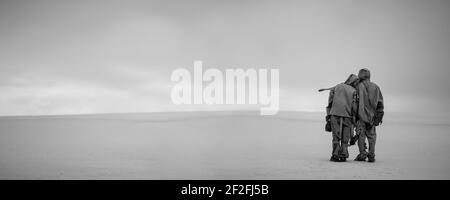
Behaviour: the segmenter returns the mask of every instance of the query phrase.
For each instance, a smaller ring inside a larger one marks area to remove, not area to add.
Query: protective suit
[[[357,86],[356,86],[359,99],[358,105],[357,124],[356,130],[359,135],[358,143],[359,153],[355,160],[358,161],[365,161],[368,157],[370,162],[375,162],[376,127],[382,122],[382,120],[384,113],[384,108],[383,97],[380,88],[374,83],[370,81],[370,71],[367,69],[361,69],[358,75],[360,80]],[[366,137],[369,144],[369,152],[366,151],[367,148],[366,143]]]
[[[332,135],[332,154],[331,161],[344,161],[349,157],[348,150],[348,144],[352,135],[353,123],[357,108],[357,92],[353,86],[357,81],[356,75],[351,74],[345,83],[341,83],[337,85],[330,90],[329,101],[327,109],[327,116],[330,120]]]

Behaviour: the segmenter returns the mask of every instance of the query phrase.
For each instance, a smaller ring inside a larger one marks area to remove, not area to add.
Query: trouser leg
[[[368,129],[366,134],[368,141],[369,147],[369,151],[368,156],[371,157],[375,157],[375,152],[376,138],[376,134],[375,127],[371,127],[373,128],[369,130]]]
[[[333,149],[332,150],[332,155],[337,156],[339,156],[339,154],[341,147],[339,137],[336,136],[336,134],[333,134],[333,138],[332,145]]]
[[[349,157],[348,148],[349,143],[351,135],[351,127],[347,126],[343,126],[342,131],[341,147],[341,151],[340,156],[344,158],[348,158]]]
[[[357,144],[358,142],[359,155],[354,159],[357,161],[363,161],[366,159],[368,154],[366,150],[367,149],[366,140],[367,135],[366,134],[366,129],[364,125],[360,123],[358,123],[358,125],[357,129],[359,130],[359,136]]]
[[[340,122],[339,117],[333,116],[331,116],[330,123],[331,123],[332,133],[332,145],[333,147],[332,152],[332,156],[338,157],[341,147],[340,141],[341,141],[340,127],[339,120]]]
[[[367,150],[366,141],[366,136],[365,131],[361,131],[359,135],[358,143],[359,153],[363,155],[366,155],[367,153],[366,148]]]

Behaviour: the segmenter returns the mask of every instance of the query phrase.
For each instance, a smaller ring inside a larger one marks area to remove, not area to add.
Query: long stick
[[[326,91],[327,90],[331,90],[335,88],[333,87],[329,87],[331,88],[323,88],[318,90],[318,92]]]

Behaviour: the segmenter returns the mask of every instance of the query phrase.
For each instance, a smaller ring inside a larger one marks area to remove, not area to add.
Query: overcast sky
[[[194,60],[202,60],[205,68],[265,68],[276,67],[280,69],[280,108],[284,110],[323,111],[327,100],[327,93],[318,93],[317,89],[342,82],[351,73],[356,73],[362,67],[368,67],[372,73],[372,80],[380,86],[385,99],[387,111],[412,112],[450,112],[450,79],[450,1],[426,0],[346,1],[162,1],[28,0],[0,0],[0,115],[20,115],[133,112],[216,109],[236,109],[229,107],[217,107],[205,106],[193,107],[172,105],[170,93],[175,83],[170,81],[171,72],[177,68],[183,67],[192,70]]]

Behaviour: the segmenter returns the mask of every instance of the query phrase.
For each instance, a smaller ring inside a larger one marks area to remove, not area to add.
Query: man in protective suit
[[[332,155],[329,161],[340,162],[345,162],[349,155],[348,152],[349,141],[352,136],[353,126],[357,108],[357,93],[354,87],[358,80],[357,75],[351,74],[345,82],[341,83],[330,89],[329,100],[327,108],[327,120],[331,124],[332,140]]]
[[[374,83],[370,81],[370,71],[364,68],[360,70],[358,75],[359,81],[356,87],[357,93],[359,99],[358,106],[358,110],[356,127],[356,131],[359,137],[358,141],[359,155],[355,159],[355,161],[364,161],[368,158],[368,162],[375,162],[375,155],[376,133],[376,126],[381,125],[384,113],[384,108],[383,97],[380,88]],[[369,145],[369,152],[366,151],[367,148],[366,143],[366,137]]]

